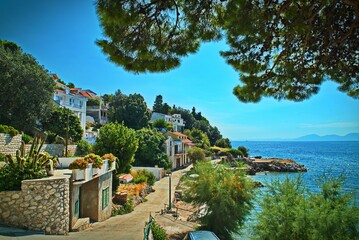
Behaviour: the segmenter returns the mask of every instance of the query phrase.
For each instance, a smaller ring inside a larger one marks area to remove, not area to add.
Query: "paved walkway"
[[[14,238],[9,236],[15,236],[20,239],[72,239],[84,239],[88,240],[103,239],[139,240],[143,239],[143,231],[145,226],[145,222],[149,220],[150,212],[163,227],[170,232],[180,232],[193,230],[194,224],[174,220],[173,218],[159,214],[165,203],[168,204],[168,197],[169,181],[168,177],[166,177],[155,183],[154,187],[155,191],[147,196],[148,201],[137,206],[134,211],[128,214],[116,216],[109,219],[104,222],[100,222],[92,224],[91,227],[81,232],[72,232],[67,236],[42,235],[37,232],[28,231],[10,228],[0,227],[0,239],[12,239]],[[185,169],[174,172],[172,175],[172,195],[174,195],[175,187],[176,187],[183,172],[188,170]]]

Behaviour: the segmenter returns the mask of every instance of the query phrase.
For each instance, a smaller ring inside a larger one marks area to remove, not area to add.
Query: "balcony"
[[[73,103],[69,103],[65,101],[61,101],[57,100],[56,102],[60,104],[62,106],[69,107],[73,108],[82,109],[82,104]]]

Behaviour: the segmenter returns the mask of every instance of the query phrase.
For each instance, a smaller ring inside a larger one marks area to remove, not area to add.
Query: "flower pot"
[[[101,168],[101,175],[107,173],[109,169],[109,160],[103,160],[103,164]]]
[[[97,175],[99,171],[99,168],[92,168],[92,176]]]
[[[85,172],[86,168],[85,170],[77,169],[73,169],[72,172],[73,178],[75,181],[84,180],[85,180],[86,175]]]
[[[93,173],[93,164],[91,163],[89,163],[87,168],[86,169],[86,176],[85,180],[88,181],[92,179]]]

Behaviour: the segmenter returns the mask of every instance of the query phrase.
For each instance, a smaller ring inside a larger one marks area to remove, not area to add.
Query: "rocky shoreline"
[[[307,172],[308,170],[307,168],[291,159],[271,158],[262,158],[260,157],[250,158],[244,157],[246,158],[235,159],[227,158],[223,158],[222,161],[228,163],[233,167],[237,167],[237,161],[247,164],[247,174],[250,175],[254,175],[259,172]]]
[[[248,174],[250,175],[254,175],[258,172],[266,172],[264,171],[273,172],[306,172],[309,170],[303,166],[305,165],[298,164],[295,161],[290,159],[272,158],[246,158],[245,160],[248,165]]]

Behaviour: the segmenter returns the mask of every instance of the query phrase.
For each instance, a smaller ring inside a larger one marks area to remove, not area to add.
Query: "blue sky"
[[[95,40],[103,37],[92,0],[50,0],[1,0],[0,5],[0,38],[16,42],[26,52],[31,54],[47,69],[52,73],[57,73],[61,79],[67,82],[72,82],[78,87],[94,90],[97,94],[113,93],[119,88],[124,94],[139,93],[145,98],[148,106],[152,108],[155,97],[160,94],[170,106],[175,105],[190,109],[194,106],[209,120],[211,124],[218,127],[223,135],[233,140],[244,140],[299,137],[308,134],[315,133],[320,135],[333,134],[344,135],[351,132],[359,132],[359,101],[355,100],[336,90],[337,86],[334,82],[324,82],[319,93],[308,100],[298,103],[286,101],[278,101],[267,98],[256,104],[246,104],[239,102],[232,93],[233,87],[239,84],[239,76],[219,55],[219,51],[227,48],[225,42],[209,43],[203,44],[198,53],[182,59],[182,66],[167,73],[149,74],[135,74],[127,72],[107,60],[107,58],[95,44]]]

